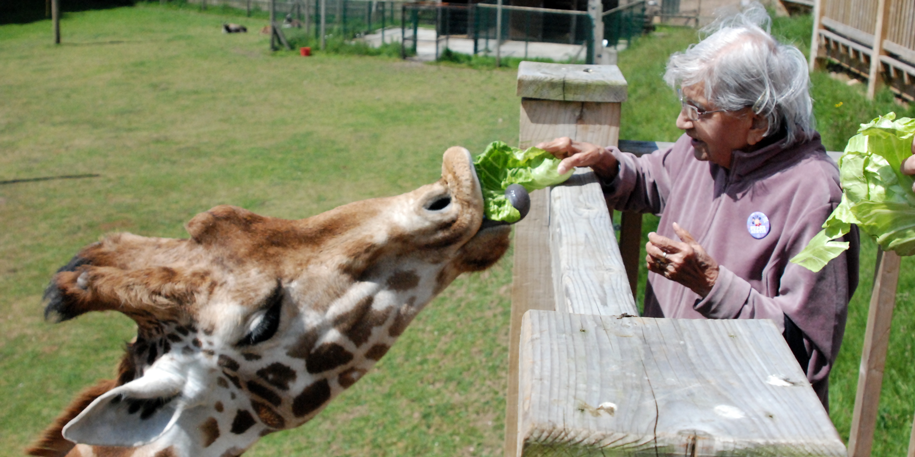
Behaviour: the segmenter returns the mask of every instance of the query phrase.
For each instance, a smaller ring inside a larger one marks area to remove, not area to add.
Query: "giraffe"
[[[265,434],[298,427],[316,415],[335,397],[362,377],[387,351],[421,309],[461,273],[487,269],[508,250],[510,226],[484,220],[482,194],[468,150],[453,146],[444,153],[441,180],[403,195],[351,203],[307,219],[285,220],[261,216],[237,207],[219,206],[193,217],[186,225],[190,239],[149,238],[125,233],[111,235],[83,249],[54,276],[46,292],[46,319],[58,323],[92,311],[117,310],[137,322],[137,336],[127,347],[114,380],[104,380],[82,392],[27,452],[31,455],[83,457],[98,456],[239,456]]]

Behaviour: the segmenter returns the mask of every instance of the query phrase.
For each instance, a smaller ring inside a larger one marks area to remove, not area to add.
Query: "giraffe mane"
[[[24,450],[26,455],[46,457],[64,457],[77,445],[64,438],[62,432],[64,427],[90,405],[95,399],[109,391],[132,380],[135,374],[135,366],[132,355],[128,346],[118,368],[118,374],[116,379],[107,379],[99,380],[96,384],[81,391],[67,407],[28,449]]]

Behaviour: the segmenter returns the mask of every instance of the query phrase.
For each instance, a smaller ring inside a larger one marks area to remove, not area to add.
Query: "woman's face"
[[[697,159],[701,161],[708,161],[729,169],[731,164],[733,150],[747,150],[761,140],[762,136],[757,134],[757,129],[753,128],[754,115],[748,107],[738,111],[723,111],[702,113],[706,111],[714,111],[720,109],[711,104],[705,96],[704,86],[702,83],[682,88],[682,104],[698,107],[699,116],[697,120],[691,120],[687,115],[687,108],[682,108],[675,125],[692,138],[692,145]]]

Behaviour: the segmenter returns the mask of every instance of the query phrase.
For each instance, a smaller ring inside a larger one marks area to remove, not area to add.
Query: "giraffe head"
[[[510,227],[484,221],[481,189],[468,151],[452,147],[445,153],[441,180],[400,196],[356,202],[304,220],[284,220],[260,216],[235,207],[220,206],[194,217],[186,226],[191,238],[176,240],[117,234],[85,248],[55,275],[46,293],[48,319],[62,322],[90,311],[117,310],[137,322],[137,338],[129,344],[116,380],[103,382],[83,393],[30,452],[39,455],[65,455],[78,442],[77,453],[110,455],[119,446],[135,455],[216,456],[240,454],[265,434],[299,426],[314,417],[330,400],[357,381],[384,355],[416,314],[460,273],[485,269],[497,261],[508,248]]]

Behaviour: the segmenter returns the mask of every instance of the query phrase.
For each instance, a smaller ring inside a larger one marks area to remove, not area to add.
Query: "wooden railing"
[[[505,450],[505,456],[600,455],[766,455],[845,456],[846,449],[780,332],[769,320],[688,320],[639,318],[623,262],[624,245],[618,246],[600,186],[592,171],[579,170],[566,184],[532,193],[531,214],[516,226]],[[586,66],[523,63],[519,71],[518,91],[521,101],[521,148],[562,135],[606,145],[617,145],[620,103],[626,98],[626,83],[616,66]]]
[[[854,72],[868,79],[867,97],[872,99],[878,87],[884,83],[902,97],[915,101],[915,0],[816,0],[814,7],[814,21],[810,59],[811,70],[821,58],[832,59]]]

